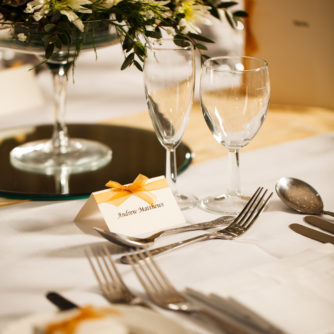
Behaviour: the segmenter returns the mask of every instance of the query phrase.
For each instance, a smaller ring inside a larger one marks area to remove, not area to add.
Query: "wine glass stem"
[[[239,156],[239,150],[237,149],[229,149],[228,152],[228,165],[227,174],[228,178],[227,193],[229,195],[238,195],[241,193],[240,180]]]
[[[67,78],[65,65],[67,68],[69,64],[57,64],[53,63],[48,65],[50,70],[51,70],[53,78],[53,85],[54,93],[53,97],[54,109],[54,125],[52,139],[52,143],[53,149],[55,153],[66,153],[68,147],[69,141],[68,131],[65,122],[65,115],[67,91]]]
[[[177,175],[176,158],[176,153],[174,148],[167,148],[166,151],[166,179],[173,193],[177,193],[176,183],[177,179]]]

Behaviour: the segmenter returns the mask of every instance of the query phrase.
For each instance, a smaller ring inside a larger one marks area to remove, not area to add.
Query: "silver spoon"
[[[233,220],[234,216],[223,216],[208,222],[204,222],[195,224],[191,224],[174,228],[159,231],[149,236],[143,238],[135,237],[109,231],[106,231],[100,228],[96,227],[92,228],[97,232],[106,239],[112,242],[122,246],[139,248],[143,248],[152,245],[155,240],[164,234],[174,234],[189,231],[204,230],[227,224]]]
[[[325,211],[323,207],[323,202],[320,196],[316,190],[308,184],[301,180],[294,178],[288,177],[284,177],[279,179],[275,187],[276,192],[282,201],[289,207],[293,209],[298,212],[306,214],[316,214],[314,215],[326,214],[334,217],[334,212]]]

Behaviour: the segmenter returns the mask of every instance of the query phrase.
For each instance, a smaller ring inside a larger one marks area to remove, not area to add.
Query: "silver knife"
[[[290,224],[289,227],[294,231],[299,234],[317,241],[325,243],[330,243],[334,244],[334,236],[315,230],[299,224]]]
[[[323,230],[334,234],[334,223],[332,223],[322,218],[315,216],[306,216],[305,218],[304,216],[304,221]]]

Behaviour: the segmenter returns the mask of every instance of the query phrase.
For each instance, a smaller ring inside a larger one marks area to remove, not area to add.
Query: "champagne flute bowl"
[[[175,44],[173,39],[161,39],[148,46],[147,53],[144,64],[144,79],[146,100],[155,132],[159,141],[166,150],[166,178],[181,209],[186,209],[195,206],[197,202],[195,196],[187,195],[178,192],[176,184],[177,180],[177,174],[175,150],[180,143],[188,120],[193,100],[194,84],[195,77],[194,54],[193,46],[189,43],[182,42],[182,46]]]
[[[200,201],[200,206],[205,210],[227,214],[236,214],[244,205],[248,197],[242,194],[240,183],[239,160],[239,150],[250,142],[256,135],[264,121],[268,108],[270,92],[268,65],[266,61],[258,58],[242,56],[233,56],[229,57],[217,57],[206,60],[201,72],[200,95],[202,110],[206,123],[216,140],[228,149],[227,175],[227,184],[225,193],[207,197]]]

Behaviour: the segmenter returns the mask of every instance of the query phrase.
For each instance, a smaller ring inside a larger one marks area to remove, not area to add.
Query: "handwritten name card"
[[[93,193],[81,209],[75,219],[77,226],[86,232],[91,232],[93,226],[100,227],[115,232],[135,236],[144,235],[158,230],[163,229],[184,223],[185,219],[164,177],[160,176],[155,178],[149,179],[143,175],[139,174],[135,180],[130,185],[122,185],[114,181],[109,181],[106,185],[111,188]]]

